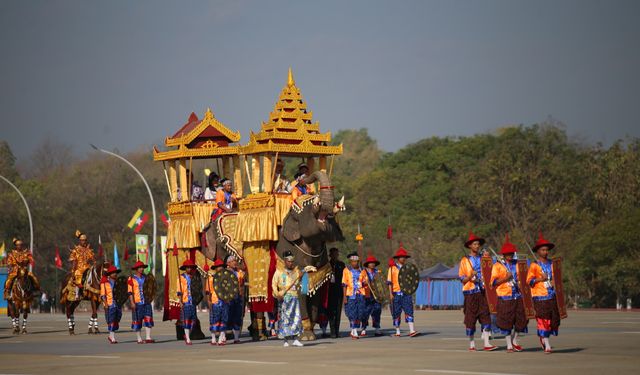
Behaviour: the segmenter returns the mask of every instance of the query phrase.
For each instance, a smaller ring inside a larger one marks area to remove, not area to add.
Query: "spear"
[[[357,241],[358,245],[357,244],[358,257],[361,258],[362,256],[362,247],[363,235],[361,234],[361,230],[359,222],[357,225],[358,226],[358,230],[355,239]]]
[[[526,240],[525,243],[529,249],[533,257],[534,262],[536,259],[536,255],[533,251],[531,247]],[[547,288],[551,287],[552,285],[550,281],[548,280],[544,282],[544,286]],[[547,280],[549,276],[544,273],[544,271],[541,272],[547,277]]]
[[[533,251],[531,247],[527,241],[525,241],[525,243],[527,246],[533,258],[533,260],[534,262],[536,258],[536,254]]]

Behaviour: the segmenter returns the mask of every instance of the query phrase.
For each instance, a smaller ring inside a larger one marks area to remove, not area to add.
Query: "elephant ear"
[[[298,241],[301,237],[299,227],[299,223],[297,219],[294,214],[290,213],[285,219],[283,225],[283,235],[288,241],[293,242]]]

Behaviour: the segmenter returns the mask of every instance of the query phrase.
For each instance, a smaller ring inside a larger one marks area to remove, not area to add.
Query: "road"
[[[535,332],[535,322],[529,322],[530,333],[520,341],[526,351],[519,353],[506,353],[504,340],[496,338],[492,341],[501,347],[497,352],[467,352],[461,311],[416,311],[416,328],[422,333],[419,337],[369,337],[358,340],[347,338],[318,340],[300,348],[284,348],[279,340],[255,343],[244,333],[242,343],[223,347],[210,346],[208,340],[198,341],[189,347],[175,340],[174,323],[157,321],[153,334],[158,343],[141,345],[136,343],[134,333],[129,330],[130,314],[125,312],[118,337],[119,345],[107,344],[107,334],[86,335],[88,314],[76,314],[76,336],[69,336],[66,330],[66,318],[61,315],[34,314],[29,317],[29,335],[11,336],[10,320],[4,316],[0,324],[0,374],[149,374],[211,372],[246,374],[392,374],[467,374],[471,375],[512,374],[581,374],[596,374],[615,375],[640,373],[640,312],[570,311],[568,319],[562,321],[560,336],[551,338],[555,353],[546,356],[541,350]],[[391,317],[383,315],[382,324],[390,334]],[[200,313],[202,324],[208,323],[208,313]],[[343,316],[342,329],[344,335],[349,332]],[[100,315],[100,328],[105,331],[104,317]],[[477,338],[477,347],[483,345]]]

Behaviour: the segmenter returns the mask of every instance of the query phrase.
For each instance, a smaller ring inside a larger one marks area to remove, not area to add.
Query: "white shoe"
[[[298,340],[297,339],[295,340],[294,341],[292,345],[296,347],[302,347],[305,345],[303,344]]]
[[[360,334],[360,336],[367,336],[366,330],[362,330]]]
[[[289,347],[290,346],[288,342],[288,341],[285,340],[283,346],[285,347]]]

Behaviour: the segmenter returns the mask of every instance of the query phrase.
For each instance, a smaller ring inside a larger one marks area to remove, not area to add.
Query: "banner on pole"
[[[162,267],[162,273],[163,277],[166,276],[166,266],[167,260],[166,256],[167,244],[167,236],[160,236],[160,247],[161,251]]]
[[[149,265],[149,248],[148,235],[140,234],[136,234],[136,259],[145,263],[145,264]],[[148,274],[151,268],[148,266],[145,271]]]

